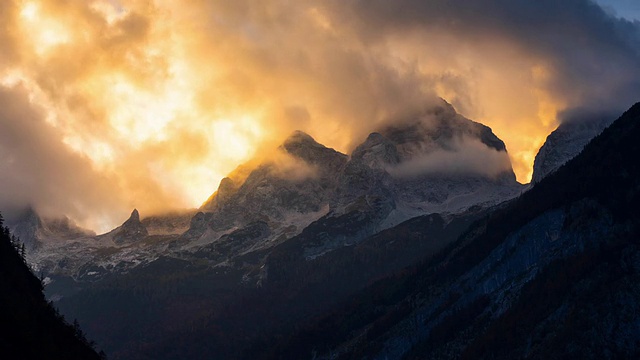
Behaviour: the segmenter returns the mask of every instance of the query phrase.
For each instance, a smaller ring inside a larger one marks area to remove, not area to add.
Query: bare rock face
[[[275,155],[253,166],[246,176],[222,179],[219,189],[200,209],[209,214],[206,218],[211,234],[223,234],[251,223],[263,222],[269,225],[274,236],[301,230],[300,224],[305,225],[321,216],[334,196],[338,177],[347,161],[346,155],[320,144],[304,132],[296,131],[284,141],[277,150]],[[206,233],[208,229],[201,226],[205,215],[198,215],[198,221],[194,221],[186,234],[190,238],[196,238]]]
[[[140,220],[139,212],[135,208],[129,218],[119,227],[107,234],[111,236],[114,243],[120,245],[128,243],[132,243],[142,239],[147,236],[148,236],[148,232],[146,228]]]
[[[147,217],[141,220],[141,222],[147,230],[150,235],[178,235],[184,233],[189,228],[191,220],[197,211],[178,211],[155,215]]]
[[[373,169],[384,169],[388,166],[397,164],[400,162],[400,158],[397,148],[392,141],[388,139],[380,133],[374,132],[369,135],[366,140],[353,151],[351,159],[353,161],[359,161]]]
[[[536,183],[555,171],[568,161],[578,155],[589,141],[590,141],[604,130],[607,126],[611,124],[613,117],[604,117],[599,119],[575,120],[561,123],[548,137],[536,156],[534,163],[531,183]]]
[[[24,244],[28,252],[35,249],[41,244],[44,230],[44,224],[41,218],[32,207],[29,207],[20,215],[16,221],[9,225],[10,228],[13,235],[20,239],[20,240]]]
[[[443,100],[440,105],[425,110],[406,119],[401,119],[383,127],[379,132],[397,146],[399,155],[402,160],[407,160],[413,156],[438,150],[453,150],[452,146],[456,140],[463,140],[467,138],[477,139],[487,147],[500,151],[506,151],[505,144],[492,132],[491,128],[468,119],[457,113],[451,105]]]
[[[197,212],[193,217],[190,222],[188,230],[182,234],[181,238],[188,240],[192,240],[196,239],[204,234],[208,227],[208,223],[211,218],[211,213]]]

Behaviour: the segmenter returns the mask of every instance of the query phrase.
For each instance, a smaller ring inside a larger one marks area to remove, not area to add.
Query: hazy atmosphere
[[[526,184],[531,178],[533,159],[546,137],[560,122],[587,113],[617,116],[636,101],[640,92],[640,12],[636,1],[601,1],[601,6],[589,0],[384,1],[380,0],[286,1],[205,1],[151,0],[12,0],[0,2],[0,211],[9,212],[31,205],[46,215],[66,215],[101,233],[124,221],[135,206],[143,215],[174,209],[198,207],[212,194],[223,176],[264,149],[272,149],[296,128],[307,132],[320,142],[347,154],[378,127],[418,111],[442,97],[466,117],[491,127],[505,143],[518,181]],[[477,168],[472,147],[461,166]],[[445,168],[447,158],[417,166]]]

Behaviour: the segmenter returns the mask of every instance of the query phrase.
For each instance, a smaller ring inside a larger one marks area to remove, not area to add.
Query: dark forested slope
[[[24,248],[20,246],[17,239],[11,237],[0,216],[0,359],[98,359],[102,358],[93,350],[91,345],[84,337],[77,323],[73,325],[68,324],[46,300],[43,294],[41,281],[32,273],[23,259],[24,255]]]

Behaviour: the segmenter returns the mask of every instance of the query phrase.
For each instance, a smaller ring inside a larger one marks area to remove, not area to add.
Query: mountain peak
[[[34,225],[39,225],[42,223],[42,219],[41,219],[39,214],[38,213],[33,207],[34,206],[29,205],[22,213],[20,216],[20,221],[24,222],[28,222]]]
[[[141,223],[139,213],[137,209],[134,209],[131,214],[129,218],[119,227],[115,229],[110,232],[113,236],[113,241],[117,244],[129,243],[140,239],[148,235],[148,231],[145,226],[145,225]]]
[[[129,220],[132,221],[136,222],[140,222],[140,218],[138,210],[134,208],[134,209],[131,214]]]
[[[140,220],[140,216],[138,210],[134,208],[129,218],[123,223],[122,227],[124,228],[126,227],[131,228],[143,226]]]
[[[285,139],[280,148],[283,149],[287,152],[293,155],[297,155],[297,153],[300,149],[319,148],[325,148],[325,146],[317,142],[313,137],[306,133],[300,130],[296,130],[290,135]]]
[[[284,142],[284,144],[291,143],[295,143],[308,142],[317,143],[314,138],[305,132],[300,130],[295,130],[288,136]]]
[[[339,162],[346,162],[346,155],[340,153],[317,142],[313,137],[302,131],[296,130],[286,139],[279,148],[287,153],[305,161],[310,164],[314,164],[326,162],[333,162],[337,157]]]
[[[381,127],[378,132],[395,144],[401,147],[398,151],[402,154],[407,149],[409,153],[416,152],[430,152],[436,150],[451,149],[453,142],[469,139],[477,139],[488,147],[500,151],[506,151],[505,145],[492,131],[489,127],[480,123],[470,120],[456,112],[453,106],[443,101],[442,104],[424,109],[416,113],[410,114],[403,118],[399,118]]]

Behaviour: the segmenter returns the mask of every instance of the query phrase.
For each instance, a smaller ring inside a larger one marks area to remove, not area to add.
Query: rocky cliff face
[[[200,209],[207,214],[207,226],[203,227],[201,221],[195,221],[185,235],[202,243],[210,243],[235,230],[257,222],[265,223],[270,229],[270,237],[246,241],[244,252],[260,241],[289,237],[299,232],[307,225],[327,212],[337,184],[337,175],[341,172],[347,161],[347,156],[320,144],[307,134],[298,131],[289,136],[275,152],[253,168],[243,180],[228,178],[223,179],[217,192]],[[198,215],[201,220],[206,215]]]
[[[149,235],[147,230],[140,220],[140,216],[138,210],[134,209],[128,219],[119,227],[106,234],[100,236],[104,239],[109,239],[118,245],[136,242],[144,238]]]
[[[14,222],[8,224],[11,229],[13,235],[18,237],[25,246],[28,251],[33,251],[39,246],[44,236],[44,228],[43,221],[33,208],[29,207]]]
[[[382,224],[391,226],[418,214],[429,213],[456,213],[464,211],[473,205],[488,206],[501,202],[517,194],[522,189],[515,179],[503,142],[493,134],[490,128],[462,117],[448,104],[444,102],[441,106],[430,109],[409,119],[381,127],[354,150],[341,177],[341,183],[338,189],[342,203],[350,202],[364,195],[388,200],[392,210]],[[485,172],[471,163],[480,163],[493,170]]]
[[[604,117],[595,119],[585,120],[581,121],[579,119],[562,123],[548,137],[536,156],[533,169],[532,183],[536,183],[555,171],[565,163],[579,154],[587,143],[604,130],[613,121],[614,117]]]

